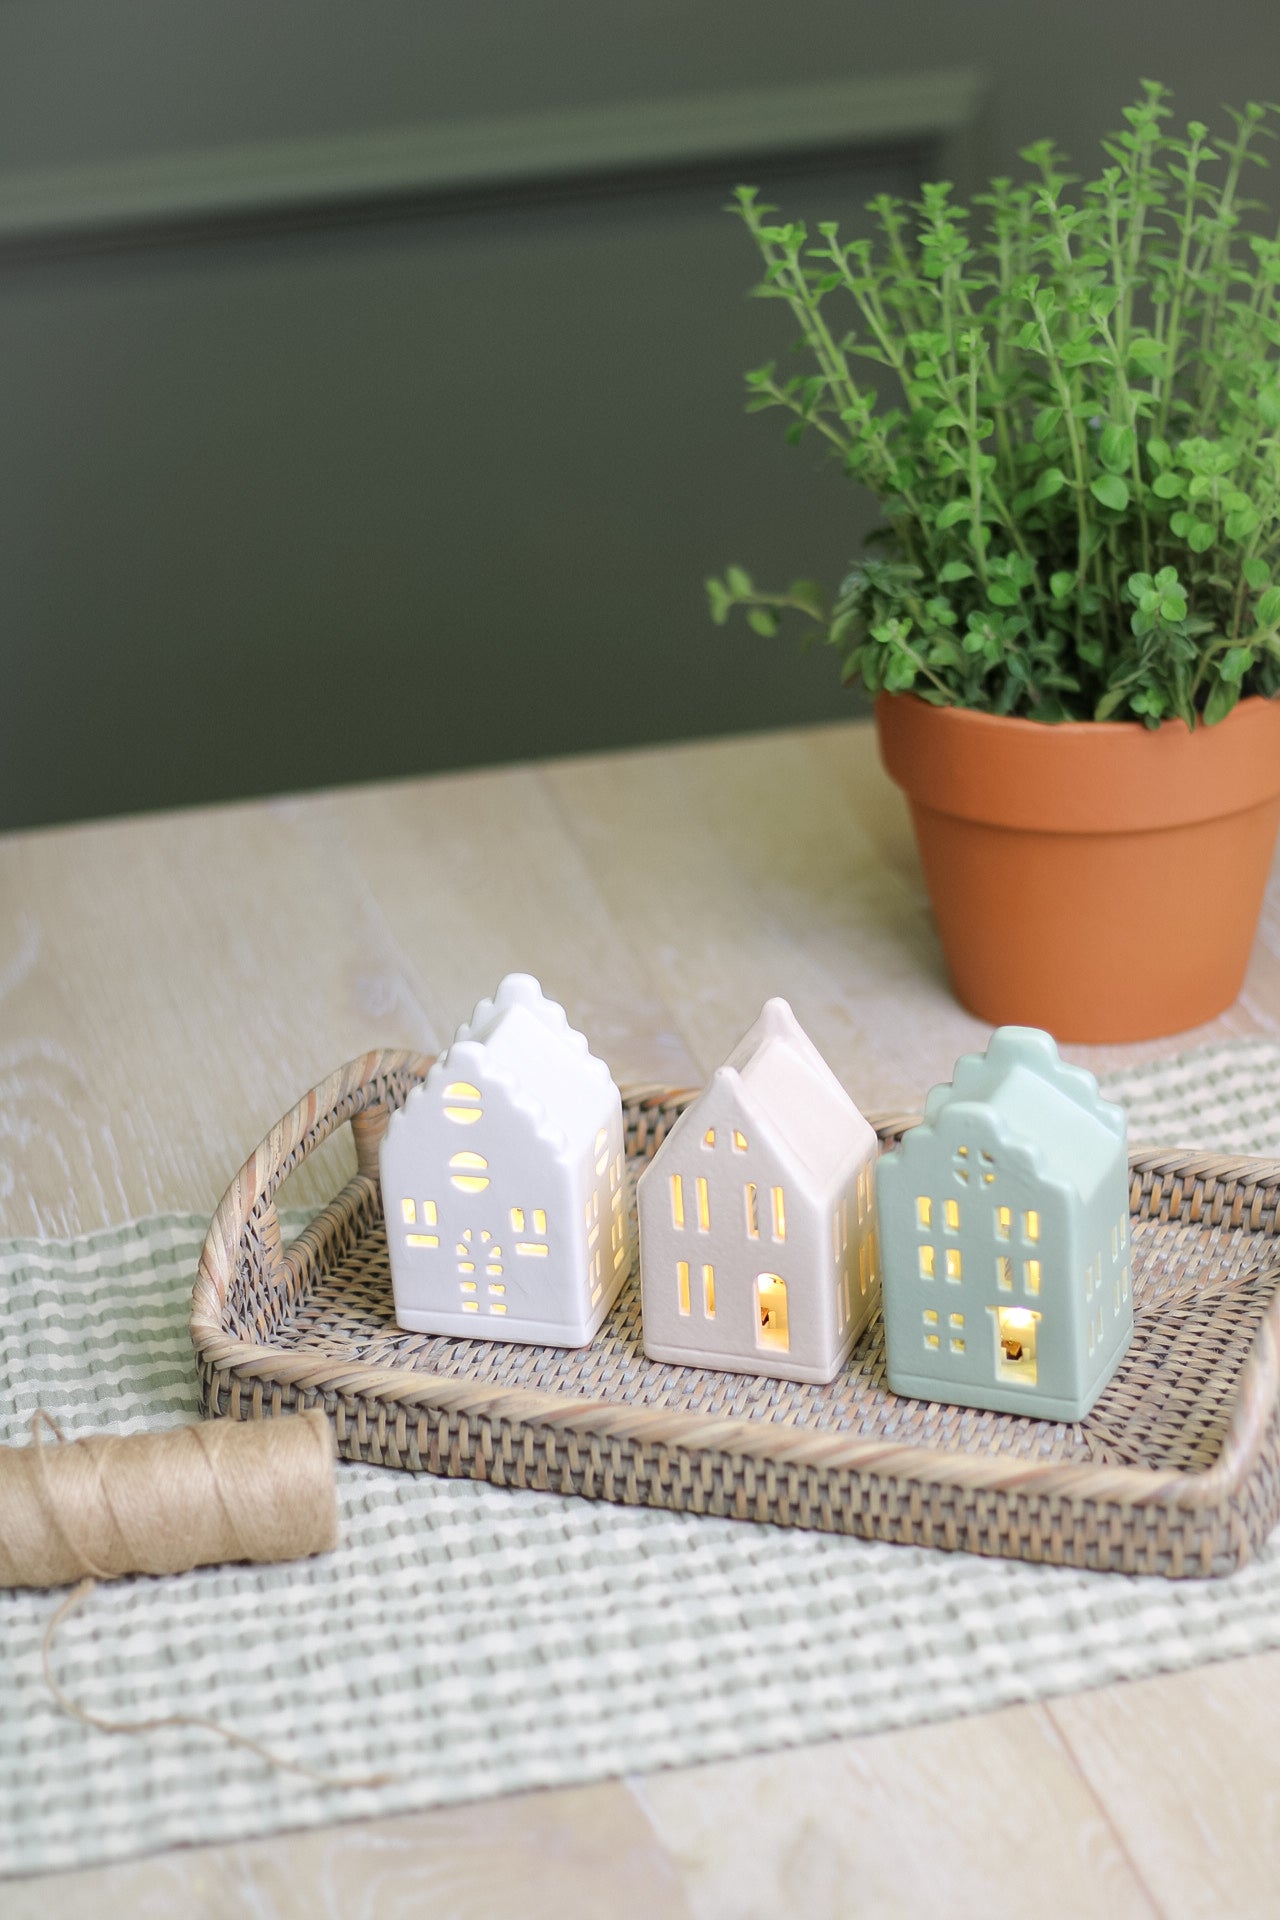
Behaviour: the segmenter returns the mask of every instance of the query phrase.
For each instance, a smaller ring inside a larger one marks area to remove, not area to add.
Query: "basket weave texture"
[[[361,1462],[583,1496],[1059,1564],[1175,1577],[1225,1574],[1251,1558],[1280,1514],[1279,1162],[1145,1151],[1131,1158],[1135,1334],[1129,1353],[1087,1420],[1077,1426],[899,1399],[885,1385],[882,1323],[875,1321],[837,1380],[822,1387],[655,1363],[643,1354],[635,1273],[593,1345],[577,1352],[405,1333],[396,1328],[377,1168],[385,1121],[431,1064],[417,1054],[378,1052],[349,1063],[303,1099],[252,1155],[218,1206],[200,1262],[190,1320],[205,1413],[244,1419],[321,1406],[334,1423],[340,1455]],[[357,1173],[288,1247],[282,1239],[275,1199],[283,1180],[346,1121],[355,1132]],[[693,1092],[638,1090],[623,1096],[632,1173],[653,1153]],[[898,1139],[910,1115],[877,1120],[882,1142]]]

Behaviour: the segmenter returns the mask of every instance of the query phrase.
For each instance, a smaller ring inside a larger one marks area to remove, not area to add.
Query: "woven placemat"
[[[343,1545],[329,1557],[283,1567],[207,1569],[169,1580],[131,1579],[100,1588],[60,1633],[57,1662],[62,1685],[97,1714],[136,1717],[199,1708],[282,1752],[343,1775],[392,1770],[389,1787],[325,1792],[193,1730],[129,1738],[90,1731],[57,1712],[40,1677],[39,1643],[57,1595],[0,1593],[0,1873],[78,1866],[180,1843],[227,1839],[724,1757],[953,1716],[1280,1645],[1280,1533],[1255,1563],[1228,1579],[1201,1583],[1087,1574],[345,1466],[339,1469]],[[207,1222],[167,1215],[66,1243],[0,1242],[0,1442],[23,1442],[36,1406],[55,1412],[69,1432],[159,1430],[196,1414],[187,1319],[191,1278]],[[1280,1155],[1280,1044],[1241,1042],[1112,1077],[1107,1089],[1130,1106],[1135,1139]]]

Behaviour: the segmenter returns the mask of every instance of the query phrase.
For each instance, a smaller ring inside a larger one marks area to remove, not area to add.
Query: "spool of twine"
[[[329,1550],[338,1541],[333,1431],[321,1410],[261,1421],[214,1420],[164,1433],[126,1436],[96,1435],[64,1442],[49,1417],[37,1415],[30,1446],[0,1449],[0,1587],[54,1587],[87,1577],[107,1579],[128,1573],[167,1574],[230,1561],[275,1562]],[[41,1440],[42,1418],[59,1444]]]

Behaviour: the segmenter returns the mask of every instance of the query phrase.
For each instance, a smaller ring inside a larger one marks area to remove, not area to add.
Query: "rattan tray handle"
[[[248,1243],[256,1248],[263,1280],[269,1285],[278,1278],[284,1255],[276,1198],[283,1181],[344,1124],[351,1124],[357,1160],[356,1180],[377,1186],[379,1149],[392,1110],[401,1104],[412,1086],[425,1078],[432,1058],[402,1049],[368,1052],[338,1069],[309,1093],[277,1124],[236,1175],[214,1215],[200,1260],[191,1318],[193,1337],[220,1336],[229,1283]]]

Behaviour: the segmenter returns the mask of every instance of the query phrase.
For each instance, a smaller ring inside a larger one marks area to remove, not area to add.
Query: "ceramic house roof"
[[[957,1063],[953,1081],[933,1088],[927,1100],[923,1125],[906,1136],[904,1145],[915,1140],[917,1152],[945,1114],[949,1120],[948,1134],[962,1129],[966,1115],[981,1108],[993,1117],[1001,1134],[1029,1152],[1040,1174],[1067,1182],[1086,1201],[1114,1168],[1118,1145],[1123,1150],[1127,1127],[1123,1109],[1103,1099],[1092,1074],[1063,1062],[1051,1037],[1033,1028],[998,1028],[984,1054],[963,1056]]]
[[[863,1157],[877,1145],[875,1133],[798,1022],[787,1001],[775,997],[766,1003],[759,1017],[713,1078],[711,1086],[728,1092],[749,1126],[768,1138],[797,1173],[819,1189],[828,1187],[853,1159]]]
[[[545,997],[538,982],[527,974],[506,975],[492,997],[483,999],[430,1069],[423,1091],[435,1091],[453,1081],[471,1082],[483,1091],[502,1088],[515,1108],[525,1114],[539,1135],[556,1148],[578,1148],[592,1137],[618,1096],[607,1065],[591,1053],[584,1035],[572,1028],[562,1007]],[[405,1112],[413,1106],[417,1090],[408,1097]]]

